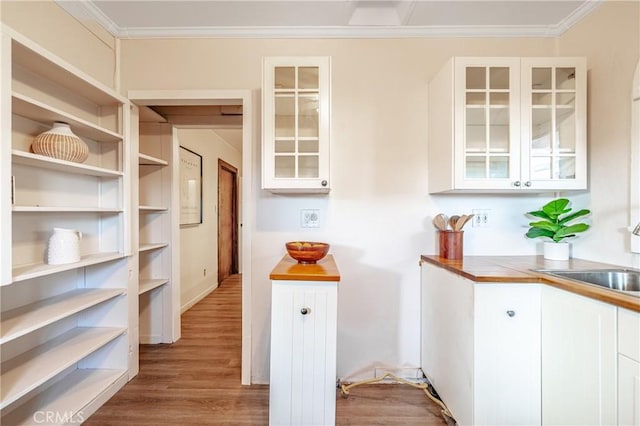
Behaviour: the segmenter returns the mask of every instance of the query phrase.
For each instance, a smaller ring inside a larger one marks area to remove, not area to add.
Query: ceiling
[[[559,35],[599,5],[602,0],[403,0],[398,1],[376,0],[292,0],[282,1],[260,0],[249,1],[243,0],[137,0],[55,0],[76,18],[96,20],[115,36],[122,38],[208,36],[213,37],[373,37],[484,36],[529,36],[550,37]]]
[[[156,105],[154,106],[139,106],[139,116],[140,122],[151,123],[170,123],[177,126],[185,128],[206,128],[212,131],[238,151],[242,153],[242,105]]]

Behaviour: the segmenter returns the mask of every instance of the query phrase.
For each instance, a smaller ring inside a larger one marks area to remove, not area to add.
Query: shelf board
[[[1,369],[0,410],[16,401],[95,351],[124,333],[127,329],[121,328],[75,328],[39,346],[2,363]]]
[[[125,293],[124,289],[83,289],[74,290],[2,313],[0,324],[0,344],[4,344],[33,331],[118,296]]]
[[[166,166],[168,165],[168,161],[158,158],[144,154],[140,153],[138,154],[139,160],[139,165],[149,165],[162,166]]]
[[[139,208],[139,212],[142,213],[161,213],[168,212],[168,208],[166,207],[160,206],[140,205]]]
[[[98,253],[82,256],[80,262],[58,265],[52,265],[41,263],[17,266],[13,268],[12,272],[13,276],[13,282],[16,282],[56,273],[69,270],[80,268],[123,258],[124,254],[117,252],[106,252],[104,253]]]
[[[149,251],[158,249],[163,248],[168,246],[168,243],[147,243],[145,244],[140,244],[139,248],[139,252]]]
[[[20,212],[25,213],[97,213],[106,213],[115,214],[123,212],[123,210],[119,208],[82,207],[49,206],[22,206],[16,205],[12,207],[13,212],[18,213]]]
[[[82,418],[79,417],[83,409],[102,394],[105,390],[119,381],[125,384],[128,378],[126,370],[104,369],[77,369],[42,392],[31,398],[9,413],[2,417],[1,422],[8,425],[32,425],[34,412],[55,412],[80,421],[86,420],[86,412]],[[76,424],[72,420],[70,424]]]
[[[101,168],[53,158],[24,151],[16,150],[12,150],[12,163],[17,164],[69,173],[77,174],[100,177],[112,177],[116,178],[124,176],[123,172]]]
[[[76,93],[80,93],[87,99],[98,105],[125,105],[127,100],[108,87],[72,65],[37,45],[14,31],[7,31],[12,36],[12,62],[45,77],[49,80]]]
[[[12,113],[28,118],[47,125],[51,126],[54,121],[59,121],[67,123],[71,126],[72,131],[77,135],[101,142],[121,142],[123,139],[123,135],[101,127],[90,122],[67,113],[55,107],[46,104],[19,93],[14,92],[12,95]]]
[[[139,279],[139,289],[138,294],[140,295],[144,293],[148,292],[165,284],[170,280],[167,279]]]

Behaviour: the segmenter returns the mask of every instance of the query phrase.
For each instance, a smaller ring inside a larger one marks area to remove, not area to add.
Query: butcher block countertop
[[[540,283],[548,285],[638,312],[640,312],[640,298],[635,296],[599,287],[595,285],[578,283],[574,281],[548,276],[533,270],[540,269],[556,270],[587,269],[607,269],[612,268],[625,269],[621,266],[578,259],[571,259],[567,261],[554,261],[546,260],[541,256],[467,256],[460,260],[453,260],[442,258],[436,255],[421,255],[421,262],[426,262],[440,267],[478,283]]]
[[[312,281],[340,281],[340,276],[339,271],[333,257],[333,255],[329,254],[315,264],[300,264],[287,254],[280,261],[271,272],[270,277],[271,280],[289,280]]]

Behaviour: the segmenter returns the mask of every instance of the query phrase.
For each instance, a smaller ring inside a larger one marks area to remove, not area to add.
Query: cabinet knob
[[[307,307],[303,307],[300,311],[300,312],[302,315],[306,315],[310,313],[311,311],[311,309]]]
[[[523,184],[527,187],[531,187],[532,183],[531,181],[527,181]]]
[[[520,181],[516,181],[512,184],[516,187],[520,187],[521,186],[521,182]]]
[[[507,310],[506,313],[509,317],[514,317],[516,313],[514,312],[516,311],[511,310]]]
[[[327,180],[322,180],[321,183],[322,186],[325,187],[329,184],[328,183]]]

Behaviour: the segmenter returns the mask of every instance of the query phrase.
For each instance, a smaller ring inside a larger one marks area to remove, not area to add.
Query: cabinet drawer
[[[640,314],[638,313],[621,308],[618,308],[618,352],[636,361],[640,362]]]

